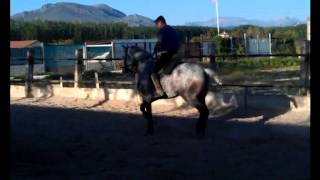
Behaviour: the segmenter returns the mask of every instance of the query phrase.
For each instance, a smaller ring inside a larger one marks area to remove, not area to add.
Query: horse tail
[[[205,68],[204,70],[206,75],[208,76],[208,80],[212,80],[215,84],[220,85],[222,85],[222,82],[215,71],[214,70],[209,68]]]

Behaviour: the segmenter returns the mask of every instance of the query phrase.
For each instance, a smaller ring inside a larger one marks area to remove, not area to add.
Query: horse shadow
[[[249,95],[247,98],[247,105],[245,105],[244,99],[243,95],[225,95],[220,97],[222,102],[226,99],[230,99],[223,108],[218,108],[212,113],[216,115],[215,120],[224,120],[240,118],[255,118],[259,123],[264,123],[276,117],[284,114],[290,111],[295,108],[299,108],[297,103],[295,99],[286,95]]]

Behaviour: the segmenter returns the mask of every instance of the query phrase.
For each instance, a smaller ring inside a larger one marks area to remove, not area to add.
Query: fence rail
[[[248,108],[248,103],[249,89],[252,88],[300,88],[305,88],[302,86],[293,85],[287,86],[289,85],[284,86],[268,84],[223,84],[218,86],[219,87],[238,87],[243,88],[243,101],[244,109],[247,110]],[[96,75],[94,80],[82,80],[81,82],[83,83],[95,85],[98,90],[100,88],[100,84],[109,85],[117,85],[134,86],[136,82],[130,81],[125,81],[121,82],[117,81],[100,81],[99,82],[97,73],[94,74]],[[63,84],[66,83],[74,84],[77,83],[73,80],[62,80],[62,76],[59,80],[51,80],[47,81],[48,83],[53,84],[60,84],[60,87],[63,88]],[[29,81],[19,80],[16,80],[11,82],[19,83],[24,84],[22,83],[26,83]],[[33,83],[39,82],[43,82],[43,80],[33,80],[32,84]],[[217,86],[218,85],[212,83],[211,85]],[[31,93],[29,93],[28,97],[31,97]]]
[[[300,85],[286,85],[266,84],[230,84],[226,83],[226,84],[217,85],[214,83],[210,84],[219,87],[239,87],[246,88],[244,87],[251,88],[273,88],[271,87],[278,88],[304,88],[304,86]],[[67,83],[73,83],[76,81],[72,80],[49,80],[35,79],[31,82],[35,83],[40,82],[46,82],[52,84]],[[124,81],[107,80],[103,81],[99,81],[99,83],[105,84],[109,84],[128,85],[135,85],[135,82],[133,81]],[[17,84],[21,83],[21,84],[26,82],[26,80],[19,79],[11,80],[11,83],[17,83]],[[89,84],[93,84],[96,82],[93,78],[92,80],[82,80],[81,83]]]
[[[220,57],[289,57],[287,56],[297,57],[299,56],[304,57],[304,63],[301,63],[301,67],[304,67],[303,73],[301,69],[301,77],[304,81],[303,89],[309,89],[309,85],[310,73],[309,69],[310,65],[310,54],[273,54],[271,55],[265,54],[249,55],[241,54],[218,54],[220,55],[196,56],[189,56],[183,58],[195,58],[210,57],[210,63],[215,63],[215,58]],[[82,49],[77,49],[75,53],[75,58],[66,58],[75,62],[74,71],[74,80],[69,82],[73,82],[75,88],[78,88],[80,82],[85,83],[94,83],[98,86],[101,81],[98,80],[97,73],[95,75],[95,80],[91,81],[86,81],[82,80],[81,75],[83,70],[82,66],[82,61],[99,60],[119,60],[124,59],[125,61],[124,66],[124,70],[127,70],[126,59],[127,55],[123,58],[119,58],[111,59],[110,58],[104,59],[84,59],[83,56]],[[25,81],[20,81],[25,83],[25,86],[27,97],[32,97],[31,90],[31,84],[38,81],[44,81],[42,80],[33,80],[33,68],[35,60],[34,53],[33,49],[27,52],[27,57],[25,58],[27,61]],[[250,88],[255,87],[265,87],[263,88],[272,87],[280,87],[273,84],[258,84],[260,85],[254,84],[225,84],[221,86],[232,86],[243,87],[245,90],[245,98],[249,87]],[[63,84],[63,82],[68,82],[60,80],[57,83]],[[11,80],[11,82],[19,82],[17,81]],[[56,60],[61,58],[53,58]],[[111,81],[103,83],[107,84]],[[300,88],[303,86],[295,86]],[[52,83],[54,81],[48,81]],[[285,86],[287,88],[290,86]],[[309,52],[311,51],[306,51]],[[67,59],[62,59],[65,60]]]
[[[253,55],[237,54],[221,54],[217,55],[209,55],[191,56],[184,56],[180,58],[212,58],[210,57],[219,58],[225,58],[230,57],[234,58],[238,57],[242,58],[249,57],[304,57],[311,56],[308,54],[271,54],[273,55],[267,54],[257,54]],[[125,58],[99,58],[95,59],[91,58],[83,58],[80,60],[87,61],[109,61],[122,60]],[[62,60],[69,61],[74,61],[77,59],[75,58],[45,58],[45,60],[49,60],[64,61]],[[16,60],[27,60],[27,57],[23,58],[13,58]],[[43,58],[35,57],[32,59],[37,60],[43,60]]]

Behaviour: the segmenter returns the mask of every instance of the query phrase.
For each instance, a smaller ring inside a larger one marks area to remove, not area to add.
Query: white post
[[[63,88],[63,80],[61,75],[60,78],[60,88]]]
[[[87,59],[87,44],[85,41],[85,45],[83,47],[83,58],[86,59]],[[85,70],[87,71],[88,69],[88,61],[84,61]]]
[[[74,78],[74,87],[77,88],[79,87],[79,82],[81,79],[81,71],[82,71],[81,69],[83,56],[82,49],[76,49],[75,52],[76,60],[75,58],[75,63]]]
[[[310,27],[311,29],[311,24],[310,17],[308,17],[307,22],[307,40],[310,41],[311,39],[311,30]]]
[[[220,33],[219,21],[219,17],[218,4],[218,0],[216,0],[216,4],[215,2],[216,6],[216,14],[217,18],[216,16],[217,20],[217,26],[218,36]]]
[[[272,54],[272,40],[271,33],[269,33],[269,52],[271,56]],[[270,56],[270,60],[271,59],[274,57]]]
[[[96,88],[99,89],[100,88],[99,83],[98,74],[99,73],[95,72],[95,78]]]

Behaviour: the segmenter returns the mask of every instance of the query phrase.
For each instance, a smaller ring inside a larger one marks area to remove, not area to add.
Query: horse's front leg
[[[153,121],[152,116],[152,108],[151,103],[147,102],[143,102],[140,106],[140,109],[143,114],[144,117],[147,121],[147,130],[146,135],[153,135],[154,131]]]

